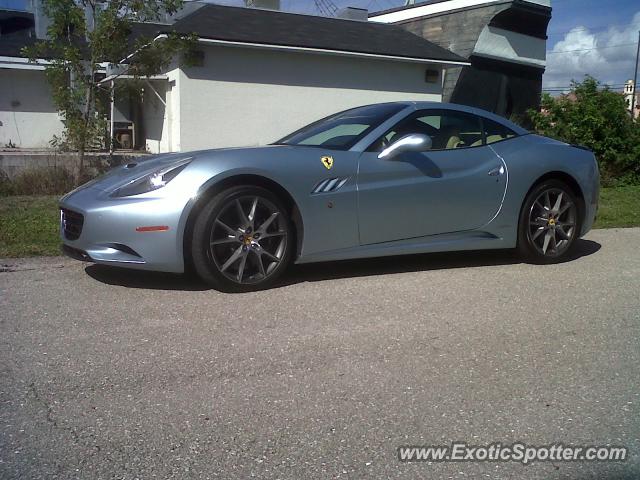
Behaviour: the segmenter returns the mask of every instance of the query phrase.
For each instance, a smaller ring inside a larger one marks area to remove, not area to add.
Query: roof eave
[[[519,6],[538,11],[543,12],[550,15],[552,10],[551,5],[544,5],[536,0],[471,0],[466,4],[463,0],[460,5],[454,3],[447,9],[447,5],[450,0],[434,0],[436,1],[415,4],[407,6],[402,6],[369,13],[368,18],[371,21],[392,24],[397,24],[407,21],[414,20],[472,9],[498,3],[511,3],[515,6]],[[380,21],[379,18],[395,14],[399,14],[407,11],[406,18],[402,20],[384,21]],[[445,8],[432,13],[423,13],[431,7],[436,7],[441,5]]]
[[[6,69],[27,70],[45,70],[46,66],[50,63],[47,59],[38,59],[33,62],[29,59],[24,57],[0,56],[0,68]]]
[[[410,63],[429,64],[433,64],[458,67],[471,65],[470,62],[459,56],[460,60],[431,59],[427,58],[397,56],[362,52],[338,50],[284,45],[233,41],[199,37],[198,40],[200,43],[232,47],[254,48],[281,51],[311,53],[324,55],[343,56],[357,58],[377,59]],[[160,34],[153,41],[167,38],[167,34]]]

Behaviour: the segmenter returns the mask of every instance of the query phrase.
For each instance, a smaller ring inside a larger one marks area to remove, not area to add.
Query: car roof
[[[430,109],[441,110],[452,110],[471,114],[486,118],[494,121],[505,126],[513,131],[518,135],[525,135],[530,133],[530,131],[503,117],[488,111],[482,109],[460,104],[435,102],[431,101],[393,101],[362,105],[361,107],[355,107],[352,109],[367,107],[372,107],[380,105],[400,105],[404,107],[403,111],[410,107],[416,110]]]
[[[452,110],[468,113],[483,117],[492,120],[509,128],[518,134],[521,135],[529,133],[529,131],[509,120],[503,117],[488,111],[481,109],[465,105],[450,103],[429,102],[425,101],[419,101],[417,102],[411,102],[417,110],[427,109]],[[400,104],[406,104],[406,102],[397,102]]]

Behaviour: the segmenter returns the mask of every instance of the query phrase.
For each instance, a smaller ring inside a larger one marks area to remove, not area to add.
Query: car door
[[[400,122],[369,147],[360,157],[357,181],[358,191],[358,215],[360,243],[364,245],[476,229],[488,223],[499,211],[507,185],[506,165],[486,143],[479,117],[458,110],[419,110]],[[428,134],[432,138],[433,146],[431,150],[424,152],[404,152],[391,159],[377,158],[381,150],[401,137],[410,133]]]

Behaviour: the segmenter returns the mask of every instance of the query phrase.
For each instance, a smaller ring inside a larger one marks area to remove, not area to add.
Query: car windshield
[[[361,139],[391,116],[407,107],[403,104],[380,104],[354,108],[325,118],[303,128],[276,142],[277,145],[291,145],[315,147],[321,147],[339,150],[348,150]]]

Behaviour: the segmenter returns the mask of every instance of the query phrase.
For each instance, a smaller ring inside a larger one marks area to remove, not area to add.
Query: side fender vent
[[[349,179],[349,177],[337,177],[323,180],[316,185],[312,190],[312,194],[330,193],[336,191],[345,185]]]

